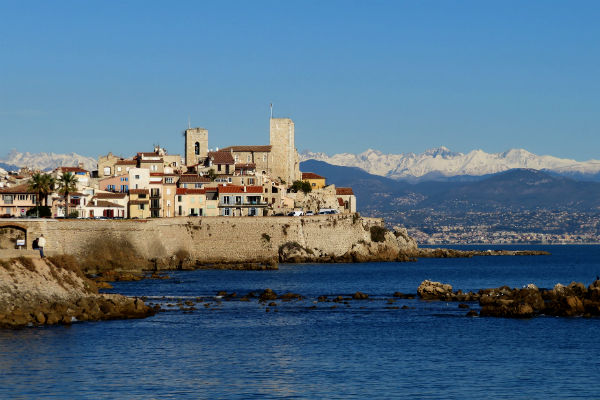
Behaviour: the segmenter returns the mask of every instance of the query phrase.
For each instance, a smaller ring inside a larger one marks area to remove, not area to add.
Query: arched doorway
[[[23,248],[26,249],[27,247],[27,228],[16,224],[0,224],[0,249],[16,249],[18,244],[23,243]]]

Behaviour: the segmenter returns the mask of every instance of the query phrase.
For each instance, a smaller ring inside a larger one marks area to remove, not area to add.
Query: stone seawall
[[[384,226],[382,218],[365,218],[353,215],[329,215],[302,217],[186,217],[140,220],[0,220],[0,226],[11,226],[27,230],[27,249],[31,249],[33,240],[43,233],[47,240],[46,250],[51,253],[71,254],[76,256],[84,255],[95,241],[108,239],[116,243],[130,243],[140,256],[148,259],[168,257],[185,250],[193,258],[201,262],[238,262],[268,260],[277,260],[280,246],[289,242],[297,242],[300,246],[336,256],[343,256],[359,243],[371,243],[371,226]]]

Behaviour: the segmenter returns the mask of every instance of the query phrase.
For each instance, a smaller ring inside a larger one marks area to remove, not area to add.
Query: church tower
[[[295,138],[294,140],[295,131],[294,122],[288,118],[270,118],[270,139],[272,162],[271,174],[273,178],[280,178],[290,185],[295,181],[301,179],[299,168],[299,158],[295,148]]]
[[[185,130],[185,162],[186,166],[198,164],[199,160],[208,157],[208,130],[203,128],[190,128]]]

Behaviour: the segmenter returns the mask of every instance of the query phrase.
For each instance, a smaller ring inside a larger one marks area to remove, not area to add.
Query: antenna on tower
[[[270,104],[270,117],[272,120],[273,116],[273,106],[271,102]]]
[[[188,129],[191,129],[191,119],[189,115],[188,116]]]

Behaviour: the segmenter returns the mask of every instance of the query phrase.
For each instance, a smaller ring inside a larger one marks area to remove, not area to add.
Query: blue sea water
[[[552,256],[524,257],[477,257],[469,259],[422,259],[415,263],[376,263],[324,265],[281,265],[278,271],[199,271],[170,273],[171,279],[116,283],[114,291],[129,295],[148,296],[168,310],[148,319],[73,324],[69,327],[61,326],[0,331],[0,398],[21,399],[57,398],[126,399],[241,399],[350,398],[493,399],[600,398],[600,319],[540,317],[526,320],[466,317],[456,303],[399,300],[390,305],[387,301],[395,291],[413,294],[421,281],[429,279],[450,283],[455,289],[472,290],[503,285],[519,287],[532,282],[543,288],[578,280],[588,285],[600,274],[600,246],[527,246],[523,248],[550,250]],[[218,301],[211,298],[220,290],[242,294],[270,287],[278,293],[293,292],[306,296],[305,300],[269,307],[256,302]],[[319,295],[346,295],[359,291],[369,293],[371,300],[342,303],[314,303]],[[196,297],[204,298],[192,312],[185,312],[168,304]],[[410,309],[389,309],[406,305]]]

